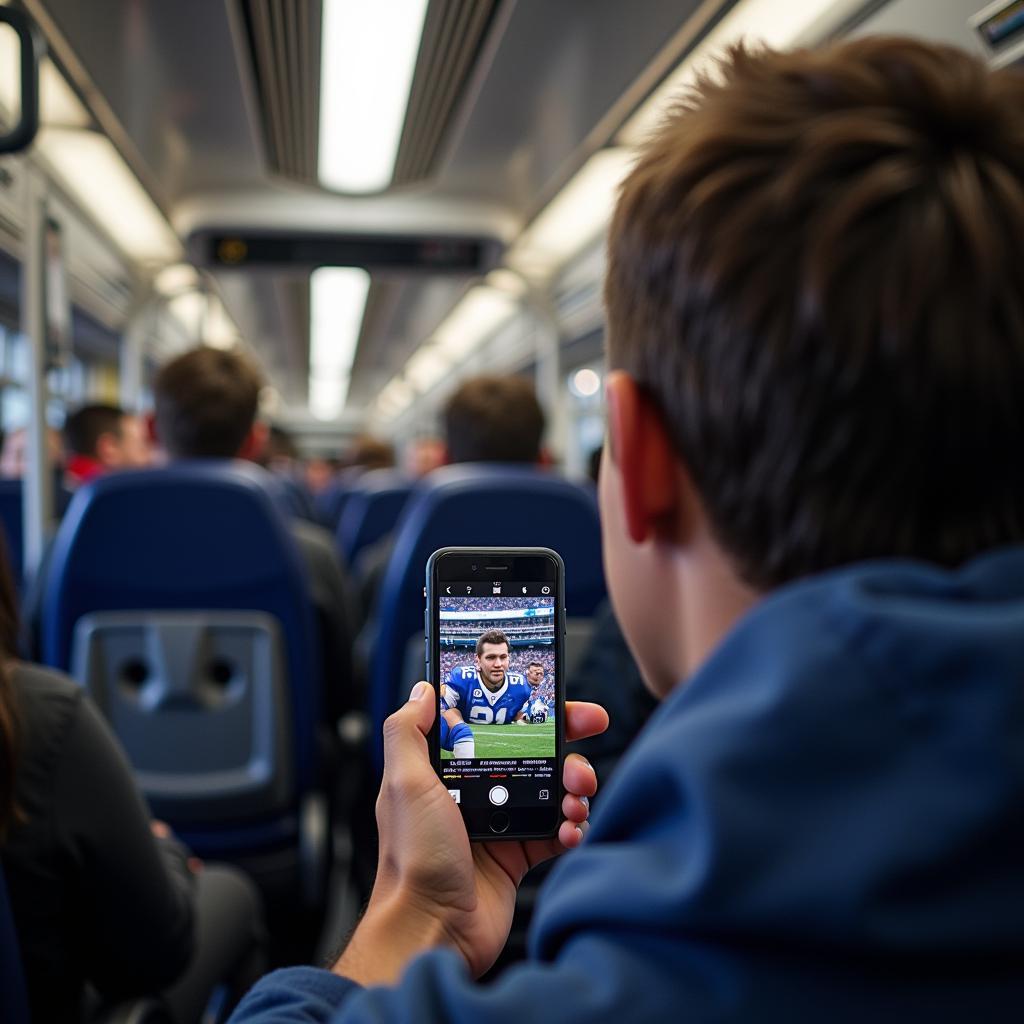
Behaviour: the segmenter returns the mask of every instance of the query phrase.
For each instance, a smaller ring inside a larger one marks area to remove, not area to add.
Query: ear
[[[607,380],[608,425],[610,453],[621,478],[621,496],[626,526],[631,540],[637,544],[653,539],[678,540],[679,524],[685,498],[681,488],[680,461],[675,452],[659,411],[649,397],[631,376],[623,371],[612,371]]]
[[[252,425],[238,453],[238,458],[256,462],[261,458],[266,447],[269,437],[269,425],[257,419]]]

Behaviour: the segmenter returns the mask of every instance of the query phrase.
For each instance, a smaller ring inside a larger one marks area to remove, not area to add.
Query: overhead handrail
[[[34,21],[23,11],[4,6],[0,8],[0,24],[7,24],[18,36],[20,48],[20,115],[18,120],[9,131],[0,135],[0,154],[10,153],[26,149],[35,138],[39,127],[39,67],[46,46]]]

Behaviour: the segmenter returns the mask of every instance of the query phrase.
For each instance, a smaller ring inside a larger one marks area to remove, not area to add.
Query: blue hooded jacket
[[[665,700],[622,763],[597,812],[587,841],[557,865],[541,893],[531,935],[531,958],[486,987],[473,983],[456,953],[438,950],[416,958],[397,987],[364,989],[326,972],[302,967],[273,973],[255,987],[232,1018],[235,1024],[305,1021],[438,1021],[447,1024],[520,1024],[530,1021],[645,1020],[794,1022],[1021,1020],[1024,1016],[1024,549],[992,553],[954,573],[910,562],[877,562],[823,575],[774,592],[742,620],[698,673]]]

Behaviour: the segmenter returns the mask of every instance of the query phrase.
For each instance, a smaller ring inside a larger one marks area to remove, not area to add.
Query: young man
[[[865,39],[812,52],[733,54],[667,120],[625,183],[610,234],[606,295],[609,321],[608,447],[600,484],[607,576],[617,615],[649,686],[665,700],[619,768],[584,844],[550,874],[533,921],[532,958],[485,988],[472,983],[501,950],[521,874],[558,844],[469,845],[452,801],[431,771],[424,739],[436,707],[422,683],[386,726],[386,771],[379,801],[380,866],[372,901],[333,972],[283,971],[256,986],[235,1021],[359,1020],[477,1022],[613,1020],[903,1022],[1017,1019],[1024,991],[1024,872],[1024,547],[1024,403],[1024,79],[951,50],[892,39]],[[585,765],[569,760],[562,843],[576,845],[594,780]],[[571,732],[600,725],[596,711],[572,708]]]
[[[76,487],[103,473],[119,469],[142,468],[151,465],[151,453],[145,426],[139,417],[127,414],[118,406],[103,404],[90,404],[82,407],[67,415],[63,430],[66,454],[65,479],[69,486]]]

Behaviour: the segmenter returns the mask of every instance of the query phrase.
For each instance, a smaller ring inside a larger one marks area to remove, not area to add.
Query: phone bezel
[[[437,692],[439,687],[438,671],[440,663],[439,625],[439,585],[447,581],[528,580],[554,583],[555,619],[555,674],[556,768],[553,784],[555,798],[551,807],[509,809],[510,825],[504,833],[494,833],[487,821],[497,812],[486,809],[477,814],[459,805],[470,839],[492,841],[550,838],[556,835],[562,818],[561,803],[564,794],[560,769],[564,759],[564,649],[565,627],[564,598],[564,564],[556,551],[545,548],[447,547],[433,553],[427,563],[425,625],[428,680]],[[428,737],[431,761],[436,773],[442,779],[439,740],[439,723],[437,718]],[[474,558],[478,559],[476,571],[472,568]]]

